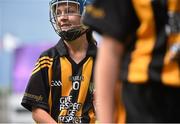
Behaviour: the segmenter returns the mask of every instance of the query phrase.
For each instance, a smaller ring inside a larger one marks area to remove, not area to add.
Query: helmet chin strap
[[[78,38],[82,35],[87,32],[87,30],[86,28],[83,32],[82,29],[82,27],[81,29],[79,28],[73,28],[75,29],[71,29],[67,31],[63,31],[59,32],[60,37],[64,40],[68,42],[74,41],[74,40]]]

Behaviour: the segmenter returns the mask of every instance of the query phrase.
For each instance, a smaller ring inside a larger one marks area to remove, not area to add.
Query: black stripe
[[[123,81],[127,81],[128,75],[129,71],[128,73],[128,68],[130,64],[131,60],[131,55],[135,49],[135,45],[137,42],[136,43],[137,38],[136,31],[139,27],[140,25],[140,20],[139,20],[137,15],[136,12],[136,11],[133,6],[134,6],[132,2],[133,1],[129,1],[128,5],[129,4],[130,6],[128,7],[133,9],[130,9],[130,13],[132,18],[130,19],[134,20],[129,22],[133,24],[127,25],[130,26],[129,29],[126,30],[132,29],[133,30],[129,31],[130,33],[128,37],[128,38],[125,39],[124,46],[125,49],[124,54],[122,58],[123,61],[120,62],[122,62],[121,65],[121,72],[122,72],[124,73],[121,73],[120,78]]]
[[[167,42],[167,38],[165,30],[165,25],[167,24],[167,20],[168,16],[166,12],[167,12],[167,1],[165,0],[154,0],[153,2],[152,0],[152,5],[154,16],[156,32],[157,39],[156,37],[155,45],[153,49],[152,56],[152,61],[150,62],[149,69],[149,80],[152,81],[161,82],[161,74],[163,66],[163,62],[166,51]]]
[[[61,88],[63,87],[59,86],[52,86],[51,95],[52,93],[52,108],[51,115],[58,123],[58,117],[60,110],[59,111],[60,107],[60,103],[59,101],[61,97]],[[53,69],[52,78],[53,81],[61,81],[61,69],[60,65],[61,66],[59,57],[56,57],[54,60],[54,62],[52,68]]]
[[[82,111],[82,115],[83,119],[82,117],[82,122],[86,123],[89,122],[90,122],[89,112],[92,107],[94,110],[93,103],[93,96],[90,91],[88,87],[87,97],[86,95],[86,97]],[[95,113],[95,110],[94,111]]]
[[[76,76],[82,76],[82,73],[83,65],[79,63],[80,64],[76,64],[69,56],[68,59],[71,63],[72,65],[72,77],[69,78],[71,78],[72,82],[72,86],[73,85],[73,81],[74,82],[78,80],[72,80],[72,78],[73,77]],[[79,95],[80,86],[79,88],[78,90],[76,90],[72,89],[70,93],[70,96],[74,96],[72,98],[72,103],[77,103],[78,95]],[[78,81],[79,83],[79,87],[80,85],[81,87],[81,81]]]
[[[122,58],[123,62],[122,60],[121,67],[121,69],[123,73],[121,73],[120,77],[122,81],[127,81],[128,79],[127,80],[128,75],[129,71],[128,73],[128,68],[131,61],[131,55],[134,50],[135,50],[135,46],[137,38],[136,34],[134,33],[129,40],[130,41],[126,41],[125,48],[126,48],[124,52],[125,53]]]
[[[95,64],[96,60],[94,59],[97,59],[93,57],[93,63],[92,68],[92,72],[90,80],[90,82],[93,82],[94,84],[94,72]]]

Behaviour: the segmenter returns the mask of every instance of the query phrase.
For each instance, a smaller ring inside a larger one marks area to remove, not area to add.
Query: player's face
[[[66,31],[72,28],[80,25],[80,21],[81,17],[80,15],[79,8],[78,4],[72,3],[60,3],[62,4],[58,4],[56,11],[58,24],[62,31]]]

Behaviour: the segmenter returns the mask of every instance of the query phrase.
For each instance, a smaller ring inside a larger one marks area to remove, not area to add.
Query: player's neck
[[[86,35],[84,35],[74,41],[70,42],[69,44],[69,42],[65,42],[67,46],[70,57],[74,60],[77,64],[85,58],[88,47],[88,42],[86,38]]]
[[[82,36],[73,41],[69,42],[65,42],[66,46],[67,45],[69,53],[70,52],[74,52],[72,53],[87,51],[88,43],[86,36],[87,35],[82,35]]]

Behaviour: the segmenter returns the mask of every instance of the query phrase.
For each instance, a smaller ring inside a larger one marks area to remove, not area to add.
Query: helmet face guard
[[[73,10],[66,9],[63,15],[64,16],[81,16],[83,12],[84,4],[82,1],[83,0],[52,0],[50,3],[50,11],[49,15],[50,17],[50,21],[55,31],[63,40],[68,41],[72,41],[76,39],[82,35],[82,34],[86,33],[87,29],[86,27],[81,24],[74,26],[71,27],[67,30],[62,30],[61,26],[58,23],[57,17],[62,16],[62,13],[58,11],[58,9],[57,8],[62,5],[64,5],[68,7],[73,5],[76,9],[72,11]]]

